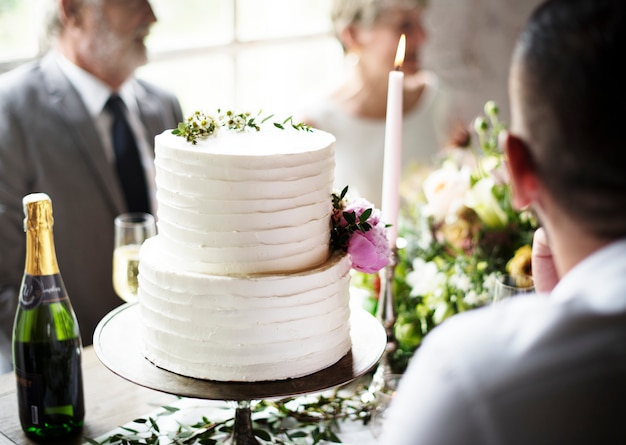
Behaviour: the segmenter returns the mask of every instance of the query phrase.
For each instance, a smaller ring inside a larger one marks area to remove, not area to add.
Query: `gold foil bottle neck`
[[[53,218],[52,203],[50,197],[44,193],[33,193],[23,197],[23,205],[25,217],[24,222],[24,230],[26,231],[40,227],[47,227],[51,229],[53,225]]]
[[[25,272],[31,275],[50,275],[59,273],[55,250],[52,227],[53,227],[53,215],[51,199],[46,193],[34,193],[24,196],[23,203],[25,217],[24,222],[24,229],[26,233],[26,255]]]

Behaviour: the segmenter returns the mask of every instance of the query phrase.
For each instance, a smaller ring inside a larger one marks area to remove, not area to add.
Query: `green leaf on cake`
[[[230,110],[224,112],[220,109],[217,109],[217,115],[213,116],[200,111],[196,111],[186,118],[184,122],[180,122],[176,129],[172,130],[172,134],[183,137],[189,142],[195,145],[199,139],[204,139],[213,136],[222,128],[235,132],[260,131],[263,125],[274,116],[273,114],[265,117],[261,117],[261,110],[254,116],[248,112],[244,112],[236,113]],[[294,129],[300,131],[312,131],[311,127],[304,123],[294,123],[292,115],[281,123],[277,122],[272,123],[275,127],[284,130],[287,123]]]

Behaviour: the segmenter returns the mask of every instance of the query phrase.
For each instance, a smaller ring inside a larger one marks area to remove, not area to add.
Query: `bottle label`
[[[29,424],[34,425],[40,425],[43,412],[43,380],[42,375],[38,374],[27,373],[16,367],[15,372],[17,380],[17,385],[20,413],[20,418]]]
[[[20,304],[21,308],[28,310],[36,307],[42,304],[48,304],[68,300],[68,297],[63,284],[60,274],[48,275],[33,275],[25,274],[23,278],[22,293],[20,297]]]

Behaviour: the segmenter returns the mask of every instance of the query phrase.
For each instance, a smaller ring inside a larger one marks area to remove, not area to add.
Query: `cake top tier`
[[[281,121],[275,119],[273,115],[263,117],[260,111],[257,115],[247,112],[236,113],[230,110],[217,109],[215,115],[200,111],[196,111],[190,115],[173,130],[169,134],[178,138],[171,138],[162,133],[160,142],[172,148],[185,149],[198,148],[202,152],[220,155],[266,156],[305,153],[327,148],[335,142],[335,137],[320,130],[315,130],[305,123],[293,121],[292,116]]]
[[[311,152],[327,148],[335,142],[335,136],[320,130],[312,129],[305,131],[298,131],[288,128],[282,129],[269,126],[259,131],[254,130],[238,131],[232,131],[222,127],[212,135],[208,137],[197,139],[195,143],[188,141],[183,137],[173,134],[170,129],[157,136],[160,143],[168,147],[195,152],[201,152],[219,155],[252,156],[263,156]]]

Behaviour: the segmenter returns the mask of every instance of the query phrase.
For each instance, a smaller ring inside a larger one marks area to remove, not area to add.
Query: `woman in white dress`
[[[406,34],[406,56],[401,69],[404,73],[403,167],[405,172],[416,165],[428,165],[443,145],[442,128],[439,117],[442,113],[441,90],[436,74],[420,69],[420,49],[426,40],[422,17],[426,4],[426,0],[333,0],[332,17],[337,36],[343,47],[346,57],[346,74],[340,85],[331,94],[311,102],[304,108],[303,119],[312,126],[334,134],[337,140],[335,145],[336,157],[335,187],[340,190],[348,184],[350,194],[364,197],[380,208],[381,202],[387,93],[389,72],[393,70],[400,35]]]

